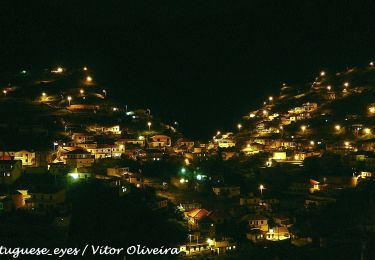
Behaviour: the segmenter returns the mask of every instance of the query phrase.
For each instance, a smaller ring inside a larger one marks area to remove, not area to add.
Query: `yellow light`
[[[345,146],[349,146],[351,144],[347,141],[344,142]]]
[[[325,71],[321,71],[320,74],[320,76],[325,76]]]
[[[283,126],[280,126],[279,129],[282,130],[283,130]]]
[[[219,131],[218,130],[216,135],[220,135],[222,133]]]
[[[120,145],[119,147],[120,149],[124,149],[124,145]]]
[[[77,173],[70,173],[70,176],[74,179],[78,179],[79,178],[79,174]]]
[[[180,182],[182,185],[185,181],[185,179],[183,178],[182,179],[181,177]]]
[[[239,130],[243,127],[241,126],[243,125],[239,124],[237,126]]]
[[[247,148],[250,148],[250,144],[247,144]]]
[[[185,158],[187,159],[184,160],[186,166],[187,165],[188,166],[190,164],[189,159]]]
[[[272,101],[273,99],[273,97],[271,95],[268,99],[270,100],[268,101]]]
[[[86,67],[84,67],[83,70],[86,71],[89,69]]]
[[[375,113],[375,107],[370,107],[369,110],[370,113]]]
[[[369,64],[370,66],[374,66],[374,62],[370,62]]]
[[[365,134],[371,134],[371,129],[369,128],[365,128],[364,130]]]
[[[212,245],[214,241],[211,239],[209,238],[205,241],[210,245]]]
[[[84,94],[84,90],[82,89],[80,89],[80,94]]]
[[[346,87],[350,86],[349,85],[349,82],[345,82],[344,85]]]
[[[45,97],[46,95],[45,91],[44,93],[43,91],[42,96]]]
[[[260,184],[259,189],[261,190],[265,189],[264,185],[262,184]]]
[[[114,106],[113,111],[117,111],[119,109],[115,107]]]
[[[338,131],[342,130],[341,129],[341,126],[339,125],[335,125],[335,129]]]
[[[303,126],[302,124],[301,129],[303,132],[305,131],[307,127],[304,125]]]
[[[68,101],[71,101],[72,99],[71,95],[70,97],[69,95],[67,98]]]
[[[87,82],[92,82],[92,77],[91,76],[87,76],[86,79]]]
[[[139,136],[138,138],[139,140],[143,140],[145,138],[143,136]]]
[[[63,68],[59,67],[58,66],[57,71],[58,73],[62,73],[63,72]]]
[[[6,96],[7,93],[7,90],[3,90],[3,92]]]
[[[331,86],[327,86],[327,90],[331,90]]]
[[[255,114],[251,113],[250,116],[250,118],[254,118],[255,116]]]
[[[314,141],[310,141],[310,145],[315,145],[315,142]]]
[[[268,111],[267,113],[267,110],[263,110],[263,114],[266,115],[267,115]]]
[[[147,125],[150,126],[153,124],[150,122],[148,122]]]

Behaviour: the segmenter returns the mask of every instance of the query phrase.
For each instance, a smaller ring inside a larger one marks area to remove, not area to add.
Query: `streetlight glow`
[[[340,131],[341,130],[341,126],[337,124],[336,126],[335,124],[335,130]]]
[[[92,77],[91,76],[87,76],[86,79],[87,82],[92,82]]]
[[[69,107],[71,104],[72,97],[70,96],[68,96],[67,99],[69,103]]]
[[[147,124],[148,126],[150,132],[150,129],[152,124],[153,123],[149,122]]]
[[[240,131],[242,127],[242,125],[240,124],[238,124],[237,127],[239,130]]]
[[[325,76],[325,71],[321,71],[320,74],[320,76]]]

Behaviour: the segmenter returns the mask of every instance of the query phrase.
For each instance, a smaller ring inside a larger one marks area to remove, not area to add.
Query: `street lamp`
[[[335,129],[338,131],[342,130],[341,129],[341,126],[339,125],[335,125]]]
[[[3,90],[3,93],[6,97],[7,91],[7,90]]]
[[[259,187],[260,193],[261,191],[261,197],[263,192],[263,191],[265,188],[263,184],[260,184]]]
[[[240,124],[238,124],[237,127],[239,131],[241,131],[242,125]]]
[[[374,66],[374,62],[370,62],[369,64],[371,67]]]
[[[273,97],[271,96],[267,99],[269,99],[269,101],[273,101]]]
[[[302,125],[301,128],[302,131],[305,132],[307,127],[304,125]]]
[[[83,70],[86,71],[89,69],[87,67],[83,67]]]
[[[46,93],[44,92],[42,92],[42,96],[45,97],[46,95]]]
[[[92,83],[92,77],[91,76],[87,76],[86,78],[86,82],[90,83],[91,81]]]
[[[349,85],[349,82],[345,82],[344,85],[346,87],[350,86]]]
[[[147,124],[148,126],[150,132],[150,129],[152,124],[153,123],[149,122]]]
[[[69,103],[69,107],[71,104],[72,97],[70,96],[68,96],[67,99]]]
[[[82,89],[80,89],[80,94],[84,94],[84,90]]]
[[[330,91],[331,90],[331,86],[329,86],[331,85],[327,86],[327,90]]]
[[[325,76],[325,71],[321,71],[320,74],[320,76],[323,76],[321,77]]]

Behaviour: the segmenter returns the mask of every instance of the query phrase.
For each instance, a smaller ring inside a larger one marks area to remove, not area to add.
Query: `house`
[[[292,222],[289,217],[288,217],[284,215],[276,214],[278,215],[274,215],[272,218],[275,224],[280,225],[278,226],[283,226],[288,228],[292,226],[293,225]]]
[[[192,150],[190,149],[194,148],[194,141],[191,140],[186,138],[182,138],[178,139],[176,143],[177,145],[177,147],[185,147],[187,151],[188,150]]]
[[[82,143],[93,142],[94,140],[94,136],[88,133],[84,132],[74,132],[72,135],[72,140],[76,143]]]
[[[284,226],[280,226],[282,227],[276,227],[269,229],[269,230],[266,234],[266,240],[277,241],[289,239],[291,238],[291,234],[289,232],[288,228]]]
[[[188,212],[185,212],[185,216],[187,220],[188,224],[189,227],[193,229],[198,229],[199,227],[199,223],[203,218],[208,216],[210,212],[203,208],[199,208]]]
[[[155,135],[151,137],[150,136],[149,143],[149,147],[152,148],[161,148],[170,147],[171,145],[171,139],[169,136],[163,135]]]
[[[230,197],[229,198],[235,197],[240,195],[240,186],[223,186],[219,187],[213,187],[213,192],[218,196]]]
[[[87,148],[86,150],[92,154],[95,158],[95,159],[108,158],[112,158],[121,157],[121,155],[125,153],[125,146],[123,145],[119,145],[113,144],[115,145],[105,144],[100,144],[93,148]]]
[[[0,160],[0,184],[3,184],[8,185],[13,184],[20,176],[21,178],[22,168],[22,161],[18,160]]]
[[[95,159],[93,155],[89,152],[80,148],[78,148],[76,149],[71,151],[66,154],[66,164],[67,164],[75,168],[88,167],[89,167],[94,163]]]
[[[0,158],[6,157],[8,156],[16,160],[21,160],[22,162],[22,166],[34,166],[36,162],[36,153],[32,151],[24,150],[21,150],[17,151],[0,151]]]
[[[141,148],[145,147],[145,138],[141,136],[137,137],[139,138],[125,138],[119,139],[115,141],[115,144],[119,146],[121,145],[128,146],[140,147]]]
[[[42,210],[57,209],[64,205],[65,199],[65,189],[59,187],[51,186],[44,186],[46,187],[41,187],[30,190],[31,199],[28,202],[28,208],[34,208]]]
[[[268,218],[261,215],[253,214],[251,214],[244,217],[244,218],[248,223],[249,228],[252,229],[258,229],[265,232],[269,231]]]
[[[122,131],[121,130],[120,125],[110,125],[106,126],[104,125],[100,125],[94,124],[96,125],[89,125],[87,128],[88,131],[98,134],[104,134],[117,135],[121,135]]]
[[[257,243],[265,240],[265,232],[259,229],[254,228],[249,230],[246,235],[247,239],[253,242],[253,243]]]

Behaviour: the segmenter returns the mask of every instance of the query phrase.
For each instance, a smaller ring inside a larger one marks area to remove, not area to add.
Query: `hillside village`
[[[152,108],[134,109],[118,101],[110,88],[96,82],[95,73],[87,67],[76,69],[57,67],[38,72],[22,70],[1,90],[0,105],[0,214],[2,231],[0,238],[6,239],[10,223],[20,229],[27,228],[29,218],[39,222],[59,241],[65,241],[79,229],[71,223],[77,218],[74,203],[79,189],[93,183],[101,186],[114,199],[133,200],[150,210],[155,217],[143,216],[152,223],[156,217],[176,221],[183,231],[182,239],[174,243],[185,256],[202,255],[227,255],[240,256],[244,252],[259,256],[268,248],[275,255],[285,254],[285,247],[296,256],[329,254],[345,248],[353,255],[367,254],[366,245],[373,243],[375,220],[372,213],[375,209],[372,198],[375,163],[375,68],[372,62],[366,66],[350,68],[338,73],[321,71],[312,83],[301,87],[283,83],[278,93],[268,96],[262,105],[241,118],[233,129],[219,129],[208,142],[192,140],[184,136],[177,121],[165,122],[152,113]],[[332,228],[326,230],[327,222],[322,216],[330,216],[328,223],[335,222]],[[366,207],[365,213],[347,209]],[[39,240],[45,240],[44,235],[31,232]]]

